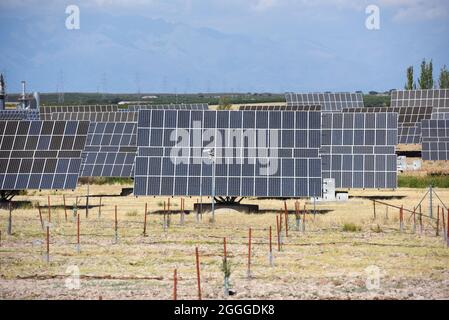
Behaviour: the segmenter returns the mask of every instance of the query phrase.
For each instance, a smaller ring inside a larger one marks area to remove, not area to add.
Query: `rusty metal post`
[[[177,300],[177,270],[175,267],[174,272],[174,278],[173,295],[173,300]]]
[[[273,266],[273,262],[272,245],[272,227],[270,224],[269,229],[269,262],[270,266]]]
[[[195,248],[196,262],[197,280],[198,298],[198,300],[201,300],[202,298],[201,293],[201,289],[200,272],[200,267],[198,247]]]

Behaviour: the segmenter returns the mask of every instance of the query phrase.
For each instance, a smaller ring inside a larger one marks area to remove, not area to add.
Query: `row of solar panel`
[[[250,177],[246,178],[236,177],[217,177],[215,180],[215,194],[220,197],[220,195],[246,197],[296,197],[316,195],[317,196],[321,195],[321,178],[280,178]],[[134,185],[134,194],[139,195],[159,195],[188,196],[211,195],[212,178],[208,177],[150,177],[146,176],[144,177],[136,177]]]
[[[289,129],[293,128],[304,129],[321,129],[321,112],[295,112],[245,111],[197,111],[159,110],[142,110],[139,114],[139,121],[138,126],[144,128],[206,128],[216,129],[225,128],[237,128],[252,129],[256,128],[265,129]]]

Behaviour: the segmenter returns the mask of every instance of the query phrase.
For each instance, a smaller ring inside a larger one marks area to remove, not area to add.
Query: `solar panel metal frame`
[[[149,104],[135,105],[129,105],[128,107],[128,111],[149,110],[162,110],[160,109],[167,110],[209,110],[209,105],[206,103],[194,103],[192,104],[167,104],[153,105]]]
[[[86,145],[82,154],[82,162],[80,172],[80,177],[133,177],[134,164],[137,151],[137,122],[90,122],[89,129],[86,141]]]
[[[6,109],[4,110],[0,110],[0,120],[38,120],[40,119],[40,115],[39,110],[33,109],[12,109],[10,110]]]
[[[134,180],[134,195],[192,196],[212,196],[212,164],[204,152],[212,138],[207,138],[208,134],[215,136],[219,132],[219,137],[231,137],[235,134],[242,139],[247,134],[255,139],[257,135],[269,134],[271,141],[281,142],[281,147],[264,147],[248,148],[248,144],[235,147],[226,142],[226,152],[230,152],[231,156],[227,157],[222,148],[213,147],[216,153],[215,176],[215,196],[292,197],[321,196],[321,160],[319,150],[321,137],[320,122],[321,112],[266,111],[218,111],[208,110],[204,111],[162,110],[141,110],[139,114],[138,133],[138,154],[136,161]],[[178,157],[171,157],[172,152],[176,152],[175,144],[180,134],[187,136],[199,135],[194,139],[200,139],[201,147],[192,146],[192,141],[189,137],[182,150],[188,150],[188,154],[182,154]],[[262,175],[260,170],[262,166],[260,159],[269,159],[278,164],[274,175]],[[243,163],[232,163],[239,158]],[[254,164],[248,163],[251,158]],[[261,141],[268,138],[262,136]]]
[[[89,122],[83,121],[45,121],[12,120],[8,121],[0,121],[0,190],[51,189],[75,189],[77,184],[81,162],[81,154],[85,145]]]
[[[363,94],[361,93],[351,93],[347,92],[333,93],[327,93],[286,93],[285,95],[286,101],[288,106],[315,105],[320,105],[322,109],[320,110],[323,112],[330,112],[341,111],[342,108],[349,108],[364,107]]]
[[[254,111],[258,110],[271,111],[321,111],[321,106],[319,105],[303,105],[299,106],[299,105],[294,106],[290,105],[291,106],[285,105],[241,105],[239,108],[240,111]]]
[[[138,116],[138,112],[128,111],[130,112],[124,112],[119,111],[115,112],[67,112],[51,113],[51,120],[84,120],[94,122],[137,122]]]
[[[65,105],[61,106],[40,106],[40,114],[56,113],[65,112],[63,113],[72,112],[114,112],[119,111],[118,105]]]
[[[398,115],[394,113],[322,113],[322,146],[320,152],[322,159],[322,170],[323,178],[334,178],[336,188],[384,188],[393,189],[397,187],[397,157],[395,152],[397,141],[397,121]]]
[[[422,120],[422,159],[425,161],[445,161],[449,160],[449,119],[445,119],[441,120]]]

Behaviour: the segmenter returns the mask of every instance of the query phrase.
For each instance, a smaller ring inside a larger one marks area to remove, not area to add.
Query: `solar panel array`
[[[167,110],[208,110],[209,108],[208,104],[202,103],[197,103],[195,104],[171,104],[153,105],[149,104],[135,105],[129,105],[128,108],[129,111],[148,110],[148,109]]]
[[[286,93],[285,95],[287,104],[288,106],[315,105],[320,105],[323,112],[341,111],[342,108],[349,108],[364,107],[363,97],[362,93],[306,93],[302,94],[298,93]]]
[[[77,120],[81,121],[82,120],[94,122],[137,122],[138,112],[133,112],[128,112],[71,112],[63,113],[65,112],[55,113],[51,113],[51,120]]]
[[[432,114],[441,111],[449,109],[449,89],[430,89],[426,90],[401,90],[392,92],[391,101],[391,107],[399,113],[399,143],[404,144],[417,144],[421,142],[421,120],[432,119]]]
[[[302,196],[321,195],[321,161],[319,154],[321,136],[319,112],[259,111],[217,111],[141,110],[139,114],[138,131],[138,155],[136,159],[134,195],[212,195],[212,163],[204,151],[211,148],[215,151],[215,196],[297,197]]]
[[[449,118],[444,120],[422,120],[422,160],[449,160]]]
[[[397,143],[397,121],[398,115],[394,113],[323,113],[322,118],[322,146],[320,151],[322,159],[322,172],[323,178],[334,178],[336,188],[396,188],[397,184],[396,177],[397,164],[396,160],[395,147]]]
[[[258,110],[271,111],[321,111],[321,106],[319,105],[303,105],[299,106],[299,105],[294,106],[282,105],[243,105],[239,107],[239,110],[244,111],[254,111]]]
[[[0,110],[0,120],[38,120],[40,119],[38,110],[30,109],[14,109],[12,110]]]
[[[117,122],[90,122],[86,145],[82,154],[83,159],[82,163],[80,176],[85,177],[132,177],[135,158],[137,151],[137,145],[136,141],[137,135],[137,122]]]
[[[40,114],[58,113],[62,112],[66,113],[75,112],[75,113],[82,112],[112,112],[119,111],[118,105],[65,105],[61,106],[40,106]]]
[[[449,108],[449,89],[427,89],[425,90],[401,90],[393,91],[391,97],[391,106],[394,107],[433,107],[435,112],[442,108]]]
[[[81,160],[81,153],[85,145],[89,123],[81,121],[18,121],[10,120],[0,122],[0,190],[48,189],[75,189],[80,170]]]

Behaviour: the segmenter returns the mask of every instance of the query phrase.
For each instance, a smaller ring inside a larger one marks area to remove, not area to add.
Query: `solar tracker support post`
[[[199,300],[201,300],[202,299],[201,294],[201,290],[200,273],[199,256],[198,247],[195,248],[196,262],[197,280],[198,299]]]
[[[373,200],[373,220],[376,220],[376,202],[377,201]]]
[[[1,246],[1,229],[0,231],[0,248]]]
[[[147,220],[147,203],[145,203],[144,216],[144,222],[143,235],[146,236],[146,232]]]
[[[251,278],[251,241],[252,231],[250,227],[249,229],[248,247],[248,258],[247,273],[247,277],[250,278]]]
[[[173,288],[173,300],[177,300],[177,270],[175,267],[174,271],[174,275],[173,279],[174,283]]]
[[[316,211],[316,197],[314,194],[313,201],[313,205],[314,219],[315,221]]]
[[[41,226],[42,230],[44,230],[44,224],[42,216],[41,207],[40,209],[40,205],[38,202],[38,210]]]
[[[10,202],[9,205],[9,210],[8,227],[8,235],[12,235],[12,207]]]
[[[399,211],[399,220],[400,228],[400,232],[403,232],[403,205],[401,205],[401,207]]]
[[[64,210],[65,218],[65,222],[67,222],[67,211],[66,202],[65,195],[63,195],[63,202]]]

